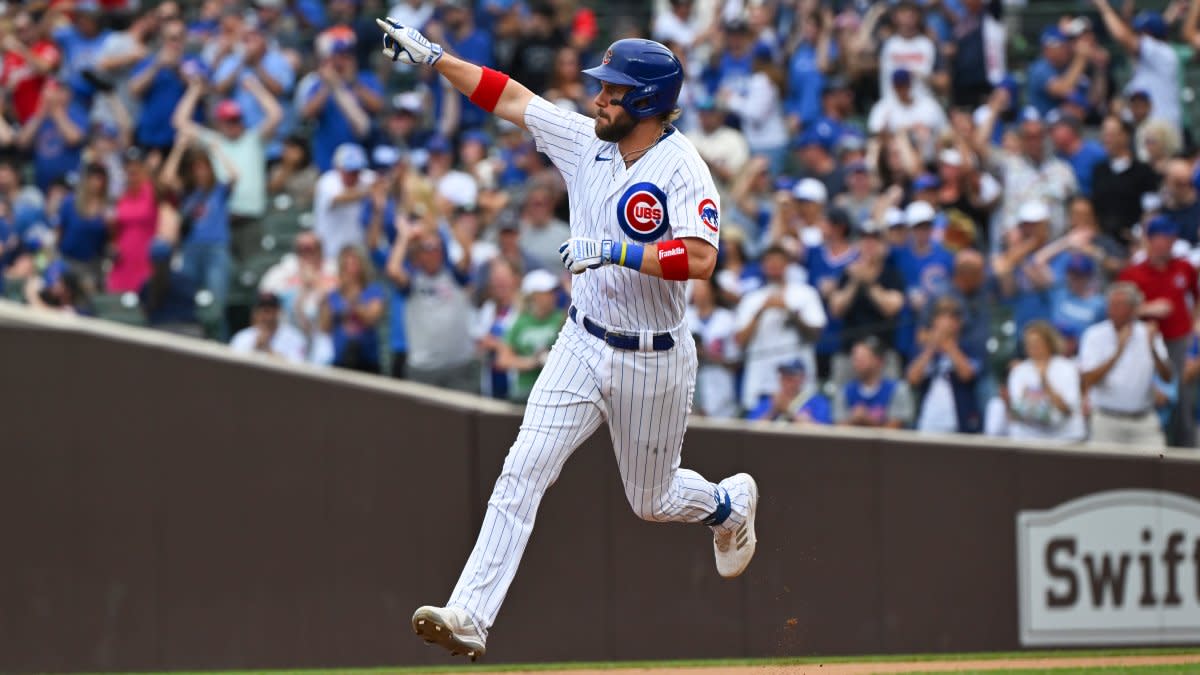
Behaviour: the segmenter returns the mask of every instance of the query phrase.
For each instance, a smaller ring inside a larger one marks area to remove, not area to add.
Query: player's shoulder
[[[670,157],[665,168],[671,175],[682,174],[687,180],[694,180],[698,178],[711,180],[711,175],[707,163],[701,158],[694,143],[680,131],[675,130],[662,141],[671,150]]]

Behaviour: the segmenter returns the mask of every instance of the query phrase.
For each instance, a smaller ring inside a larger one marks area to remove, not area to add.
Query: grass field
[[[452,673],[554,673],[636,672],[660,671],[665,675],[674,672],[694,673],[698,671],[720,675],[724,673],[879,673],[898,672],[922,674],[953,672],[962,673],[1009,673],[1027,675],[1070,675],[1088,673],[1113,674],[1200,675],[1200,648],[1162,648],[1158,649],[1027,651],[1023,652],[812,657],[777,659],[744,659],[677,661],[526,664],[468,664],[461,661],[448,666],[426,667],[257,671],[207,671],[175,672],[170,675],[387,675],[406,675]],[[1142,660],[1180,660],[1187,659],[1191,663],[1131,663]],[[1086,666],[1074,665],[1079,661],[1093,662]]]

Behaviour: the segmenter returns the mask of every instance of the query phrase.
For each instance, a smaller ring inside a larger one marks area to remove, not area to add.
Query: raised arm
[[[199,79],[192,79],[183,97],[176,107],[171,119],[171,124],[177,131],[186,133],[198,137],[204,128],[193,121],[194,110],[203,93],[203,86]]]
[[[431,42],[415,28],[405,27],[390,18],[386,20],[375,20],[385,34],[384,55],[393,61],[400,60],[408,63],[431,65],[459,91],[481,107],[525,130],[524,113],[534,94],[529,89],[499,72],[481,67],[444,52],[441,46]]]
[[[1110,4],[1107,0],[1092,0],[1101,16],[1106,28],[1114,41],[1121,45],[1123,49],[1132,54],[1137,54],[1139,43],[1139,37]]]
[[[254,74],[247,74],[243,80],[243,85],[254,97],[264,112],[264,118],[258,126],[257,132],[265,141],[273,138],[275,133],[283,119],[283,110],[276,98]]]
[[[1182,29],[1182,35],[1185,41],[1194,49],[1200,50],[1200,26],[1197,25],[1200,20],[1200,0],[1191,0],[1188,10],[1183,20]]]

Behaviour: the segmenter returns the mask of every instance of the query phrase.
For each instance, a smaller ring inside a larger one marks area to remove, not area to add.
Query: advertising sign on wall
[[[1023,645],[1190,643],[1200,641],[1200,500],[1165,491],[1132,489],[1100,492],[1072,500],[1045,511],[1021,511],[1017,517],[1017,533],[1020,639]]]

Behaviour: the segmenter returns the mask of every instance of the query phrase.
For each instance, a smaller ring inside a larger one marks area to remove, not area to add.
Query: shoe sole
[[[485,653],[485,648],[480,644],[463,640],[440,618],[435,610],[424,608],[417,610],[412,619],[412,626],[415,633],[424,640],[426,644],[436,645],[445,649],[453,656],[468,656],[473,663]]]
[[[755,521],[759,492],[756,481],[748,474],[738,474],[750,482],[751,501],[748,514],[744,525],[735,536],[734,545],[741,539],[745,539],[745,545],[748,549],[748,553],[745,558],[745,562],[741,567],[730,573],[722,576],[731,579],[740,576],[749,565],[755,554],[757,541],[755,527]]]

